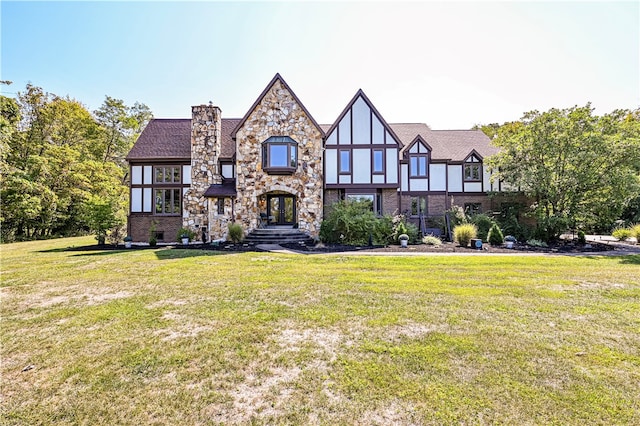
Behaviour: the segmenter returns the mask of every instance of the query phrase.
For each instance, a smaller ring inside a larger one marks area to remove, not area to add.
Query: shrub
[[[177,236],[177,241],[180,241],[183,237],[187,237],[190,241],[194,240],[196,235],[195,232],[188,228],[183,228],[178,229]]]
[[[321,240],[326,243],[337,244],[335,243],[350,245],[367,245],[369,240],[369,236],[385,239],[386,225],[382,225],[376,231],[376,226],[378,220],[375,215],[371,210],[371,203],[368,201],[351,201],[345,200],[333,204],[331,210],[321,224],[320,235]],[[375,243],[382,244],[387,242],[379,240]]]
[[[228,225],[228,234],[229,238],[232,242],[237,243],[241,242],[244,238],[244,233],[243,229],[241,225],[236,223],[232,223]]]
[[[149,245],[152,246],[156,246],[157,244],[157,238],[156,231],[157,229],[158,221],[154,220],[152,220],[149,229]]]
[[[577,238],[578,244],[585,245],[586,243],[586,236],[584,232],[583,231],[579,231],[577,234]]]
[[[379,245],[386,245],[394,243],[394,232],[392,220],[391,216],[386,215],[377,219],[374,225],[373,232],[373,243]]]
[[[612,232],[612,236],[618,240],[620,241],[624,241],[632,235],[632,233],[631,229],[627,228],[617,228]]]
[[[478,230],[476,236],[484,241],[488,241],[488,233],[492,226],[495,225],[495,221],[489,216],[485,214],[477,214],[470,217],[470,223],[475,224]]]
[[[543,241],[536,239],[531,239],[527,241],[527,243],[528,245],[534,247],[548,247],[547,243]]]
[[[464,247],[468,246],[471,239],[476,238],[477,232],[477,227],[473,224],[462,224],[455,227],[453,231],[454,239],[459,245]]]
[[[631,230],[631,236],[635,237],[637,242],[640,243],[640,223],[634,225],[630,228]]]
[[[422,242],[427,245],[434,246],[439,246],[443,243],[442,242],[438,237],[432,235],[428,235],[423,237]]]
[[[465,215],[464,210],[462,207],[454,205],[451,209],[446,211],[445,215],[449,217],[450,225],[453,227],[457,226],[461,224],[467,223],[467,219]]]
[[[504,239],[503,233],[497,224],[493,224],[490,229],[487,236],[488,242],[492,245],[500,245],[503,243]]]

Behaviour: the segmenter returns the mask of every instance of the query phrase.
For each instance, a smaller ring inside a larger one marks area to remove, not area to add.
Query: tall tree
[[[583,107],[550,110],[542,113],[535,111],[526,113],[520,122],[506,124],[501,126],[493,143],[501,149],[500,153],[492,157],[488,162],[495,172],[494,178],[523,191],[534,200],[533,210],[544,237],[551,240],[568,227],[580,226],[589,229],[607,229],[622,212],[625,206],[640,193],[640,123],[638,111],[618,110],[601,117],[594,115],[592,107],[588,104]]]

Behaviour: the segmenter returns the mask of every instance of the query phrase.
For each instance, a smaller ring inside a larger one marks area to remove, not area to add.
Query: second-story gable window
[[[410,154],[409,158],[410,160],[410,177],[427,177],[428,154]]]
[[[297,142],[288,136],[272,136],[262,143],[262,164],[265,171],[272,174],[293,174],[297,168]]]
[[[350,173],[351,171],[351,151],[349,150],[342,150],[340,151],[339,162],[339,172],[342,173]]]
[[[381,149],[377,149],[373,150],[373,173],[384,173],[384,151]]]
[[[464,169],[464,181],[469,182],[482,181],[482,163],[480,159],[475,155],[471,155],[465,160]]]

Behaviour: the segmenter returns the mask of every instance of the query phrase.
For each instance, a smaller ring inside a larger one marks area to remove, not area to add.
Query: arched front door
[[[268,222],[269,225],[292,225],[296,222],[295,199],[295,195],[283,194],[271,194],[267,196]]]

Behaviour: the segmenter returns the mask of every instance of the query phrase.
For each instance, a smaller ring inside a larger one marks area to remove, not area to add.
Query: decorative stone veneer
[[[241,223],[247,233],[257,227],[260,210],[259,201],[262,195],[276,191],[295,195],[298,227],[312,236],[318,236],[323,210],[323,200],[322,135],[294,97],[280,81],[276,80],[251,113],[236,134],[236,167],[238,195],[235,210],[236,223]],[[291,175],[269,175],[262,168],[262,156],[261,143],[272,136],[289,136],[297,142],[298,162],[296,171]]]
[[[228,226],[231,221],[233,209],[233,198],[224,198],[224,214],[219,214],[217,207],[218,198],[211,198],[209,201],[209,205],[208,209],[209,213],[209,231],[211,240],[226,238],[228,231]]]
[[[210,105],[192,106],[191,139],[191,185],[183,198],[183,226],[198,232],[203,228],[208,228],[211,209],[210,201],[203,196],[204,192],[208,189],[211,184],[218,184],[222,182],[222,178],[218,170],[218,157],[221,151],[221,111],[218,107]]]

